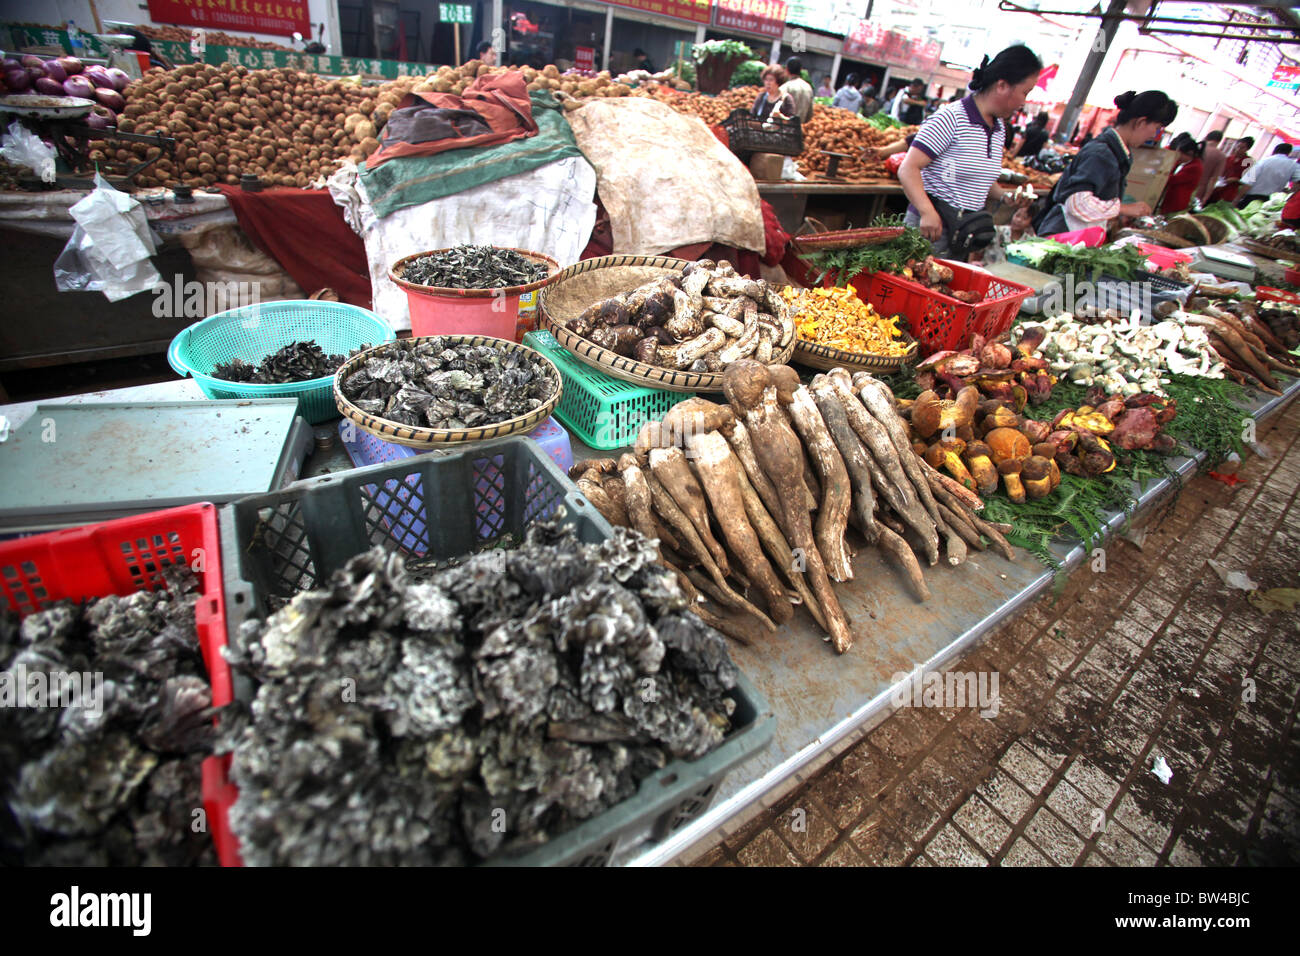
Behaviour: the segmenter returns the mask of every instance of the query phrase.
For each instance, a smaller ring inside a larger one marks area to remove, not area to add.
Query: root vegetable
[[[702,566],[718,587],[727,597],[723,602],[733,606],[741,606],[743,599],[727,585],[725,577],[691,521],[662,486],[652,472],[648,474],[642,471],[650,490],[652,503],[656,511],[680,537],[681,542],[691,558]]]
[[[911,481],[914,490],[922,506],[937,524],[940,519],[928,482],[922,469],[923,463],[916,455],[910,453],[911,445],[895,406],[893,394],[885,384],[864,373],[852,376],[852,388],[868,411],[884,428],[899,457],[903,470]]]
[[[730,434],[726,436],[734,452],[741,463],[755,491],[788,539],[790,535],[784,523],[784,513],[777,491],[761,468],[754,453],[751,438],[743,422],[735,421]]]
[[[720,587],[710,580],[692,569],[685,572],[689,579],[701,592],[724,606],[736,608],[754,617],[767,629],[774,632],[778,630],[777,625],[758,608],[728,587]]]
[[[709,515],[704,492],[692,471],[681,448],[653,449],[649,455],[650,470],[691,521],[724,577],[730,573],[726,552],[710,531]]]
[[[841,456],[852,486],[852,509],[856,525],[871,545],[875,543],[879,534],[874,515],[876,503],[871,476],[873,465],[869,454],[849,423],[844,407],[836,390],[824,380],[814,383],[812,391],[823,420]]]
[[[688,440],[696,474],[708,497],[728,545],[764,598],[771,618],[778,624],[786,623],[793,615],[793,610],[782,586],[764,555],[758,536],[746,518],[738,471],[739,467],[724,438],[715,431],[692,436]]]
[[[796,569],[796,563],[789,544],[777,523],[776,519],[764,505],[746,473],[737,460],[741,490],[747,518],[762,542],[773,564],[791,584],[819,626],[827,630],[826,620],[802,572]]]
[[[854,642],[846,617],[834,593],[817,547],[808,513],[803,506],[800,476],[803,455],[798,440],[780,413],[768,369],[757,362],[743,360],[728,367],[724,379],[724,391],[738,417],[743,419],[753,439],[755,453],[764,472],[771,480],[783,505],[786,525],[792,535],[790,543],[803,552],[810,584],[827,620],[827,629],[837,653],[845,653]]]
[[[789,408],[795,429],[810,453],[821,479],[823,494],[818,507],[815,535],[828,572],[834,581],[852,580],[852,557],[845,539],[848,515],[851,503],[851,490],[848,473],[836,446],[827,429],[811,393],[802,387],[795,391]]]
[[[658,538],[658,531],[654,519],[650,489],[635,457],[630,454],[625,454],[618,460],[625,490],[626,510],[631,526],[648,538]]]
[[[931,594],[925,582],[921,568],[914,553],[902,536],[882,522],[879,526],[879,535],[877,543],[880,548],[903,573],[911,591],[918,600],[923,602],[930,599]]]
[[[904,468],[903,461],[904,457],[914,457],[909,446],[903,456],[898,453],[883,423],[873,416],[845,385],[843,377],[832,373],[813,381],[822,381],[835,390],[847,415],[850,425],[869,451],[876,466],[872,471],[872,477],[883,498],[906,523],[916,531],[925,548],[928,563],[933,566],[939,559],[938,523],[924,509]]]

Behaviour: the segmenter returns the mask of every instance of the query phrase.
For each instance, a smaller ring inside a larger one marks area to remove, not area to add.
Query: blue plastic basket
[[[273,398],[298,398],[300,414],[313,424],[339,417],[332,393],[333,375],[301,382],[284,384],[255,384],[230,382],[210,375],[217,364],[238,359],[254,364],[292,342],[314,340],[327,354],[347,355],[364,346],[393,341],[396,335],[386,322],[373,312],[347,304],[312,300],[294,300],[257,303],[221,312],[185,329],[174,338],[168,349],[168,361],[177,374],[193,376],[206,396],[215,399]]]
[[[374,504],[383,524],[407,553],[422,553],[427,546],[426,524],[422,519],[424,491],[419,476],[412,474],[401,480],[395,478],[385,481],[383,489],[375,488]],[[414,448],[386,441],[358,427],[348,418],[339,423],[340,438],[352,462],[358,467],[398,462],[423,454],[438,454],[446,452],[422,452]],[[492,479],[480,474],[476,480],[475,493],[478,504],[476,531],[482,539],[490,537],[499,530],[492,526],[497,513],[504,508],[503,489]],[[568,433],[549,417],[527,435],[566,473],[574,463]],[[543,502],[543,511],[538,512],[533,503],[542,500],[543,479],[537,476],[525,491],[529,503],[527,520],[551,514],[551,502]],[[504,467],[504,460],[498,457],[492,460],[497,469]],[[456,448],[473,449],[474,442]]]

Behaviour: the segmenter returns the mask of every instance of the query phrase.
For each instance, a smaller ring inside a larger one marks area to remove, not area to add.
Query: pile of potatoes
[[[159,158],[135,180],[140,187],[182,184],[197,188],[223,183],[237,185],[242,174],[253,174],[269,185],[305,187],[331,174],[344,159],[360,163],[378,149],[381,132],[391,111],[411,92],[444,92],[461,95],[478,76],[507,71],[472,60],[458,68],[446,66],[427,76],[404,77],[379,86],[364,87],[354,80],[331,79],[287,68],[250,70],[242,66],[189,64],[170,71],[154,68],[124,90],[127,103],[117,126],[120,131],[150,134],[160,130],[177,141],[175,156],[165,157],[157,146],[92,140],[90,158],[96,162]],[[562,77],[553,64],[541,70],[522,69],[529,90],[551,90],[573,108],[581,97],[629,95],[630,87],[613,82],[605,72],[592,79]]]

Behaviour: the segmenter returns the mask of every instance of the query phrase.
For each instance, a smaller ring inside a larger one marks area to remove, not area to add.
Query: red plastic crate
[[[965,303],[927,288],[912,280],[886,272],[863,273],[850,281],[860,298],[885,316],[900,314],[905,317],[910,334],[919,342],[919,355],[923,357],[938,351],[966,349],[975,333],[992,340],[1010,328],[1024,301],[1033,291],[1030,287],[996,277],[980,268],[950,260],[937,260],[951,268],[955,276],[949,285],[956,291],[980,293],[982,300],[975,303]]]
[[[40,611],[61,600],[124,595],[161,586],[164,567],[197,564],[200,593],[196,608],[196,628],[216,707],[224,706],[232,700],[230,669],[221,651],[227,643],[221,554],[216,507],[210,503],[198,503],[0,543],[0,588],[9,607],[22,616]],[[203,800],[219,858],[237,854],[237,846],[226,825],[226,809],[209,800],[206,785]],[[203,763],[203,777],[220,770],[221,757],[209,757]]]
[[[1261,301],[1277,301],[1291,305],[1300,305],[1300,294],[1266,286],[1257,286],[1255,290],[1256,300]]]

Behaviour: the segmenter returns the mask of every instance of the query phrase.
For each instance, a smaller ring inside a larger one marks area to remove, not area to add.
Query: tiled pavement
[[[1141,547],[1122,539],[1107,546],[1105,571],[1076,570],[1059,600],[1047,596],[960,661],[954,670],[999,673],[1000,712],[988,720],[972,709],[899,709],[784,797],[723,829],[724,841],[681,862],[722,866],[1239,865],[1300,862],[1300,735],[1295,726],[1300,687],[1300,611],[1263,613],[1220,580],[1206,559],[1246,572],[1263,588],[1300,587],[1300,401],[1259,431],[1272,457],[1250,457],[1237,474],[1246,482],[1234,488],[1203,476],[1191,481],[1174,501],[1146,519]],[[1160,756],[1173,773],[1166,785],[1151,770]]]

